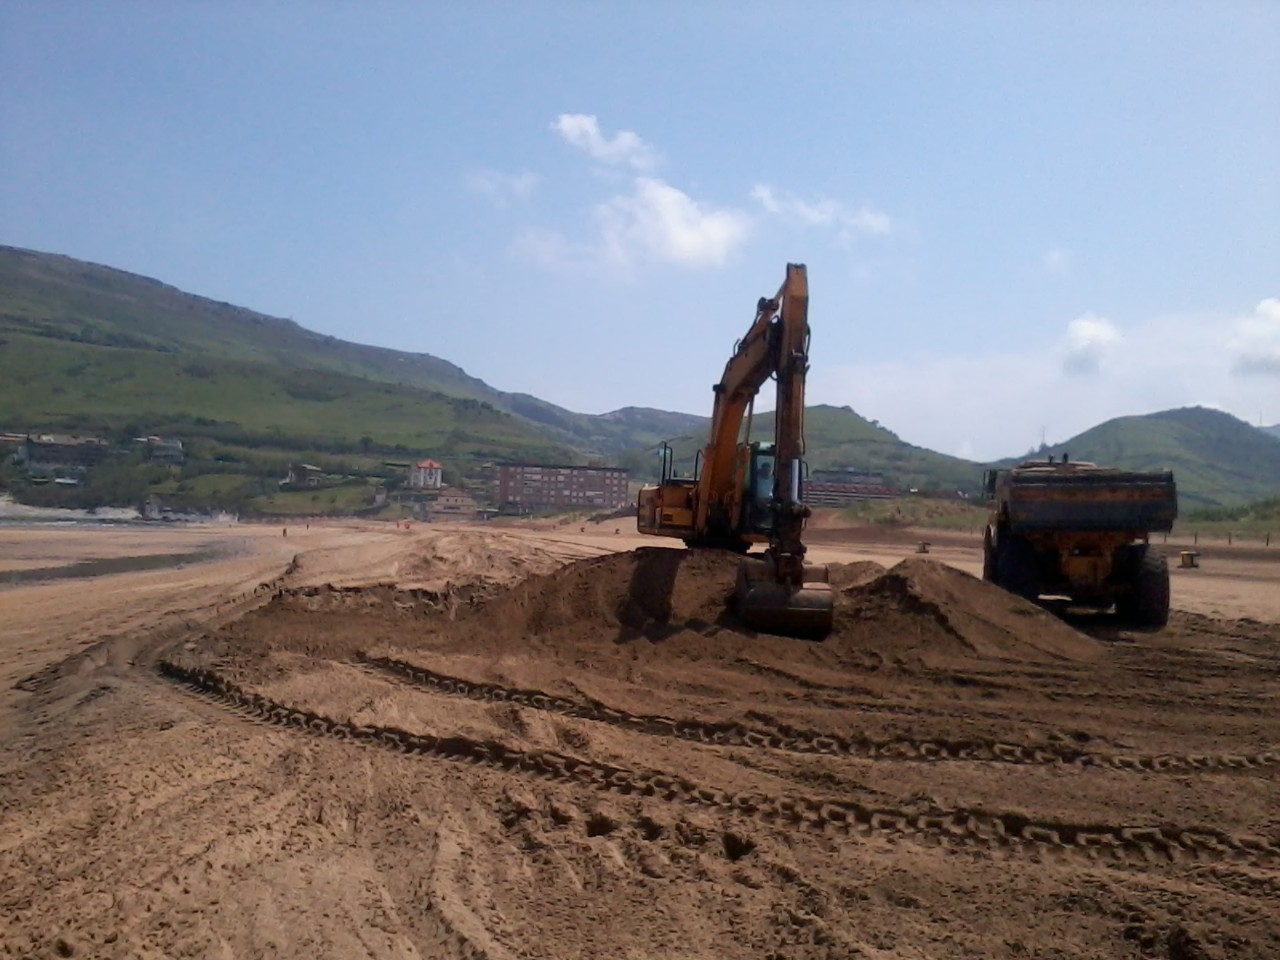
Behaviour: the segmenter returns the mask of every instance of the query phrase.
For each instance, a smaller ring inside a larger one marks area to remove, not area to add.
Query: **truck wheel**
[[[1015,536],[998,543],[995,553],[995,572],[996,582],[1008,592],[1033,601],[1039,596],[1040,588],[1038,567],[1034,549],[1029,541],[1024,538]]]
[[[989,582],[996,582],[996,557],[991,535],[990,528],[985,531],[983,546],[983,557],[982,580]]]
[[[1137,627],[1161,628],[1168,623],[1170,608],[1170,585],[1167,559],[1157,551],[1147,548],[1142,550],[1134,566],[1130,594],[1117,603],[1117,614]]]

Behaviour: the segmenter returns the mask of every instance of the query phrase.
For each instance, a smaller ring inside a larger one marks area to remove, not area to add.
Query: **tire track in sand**
[[[1280,751],[1257,754],[1107,755],[1054,745],[1031,746],[998,741],[974,739],[959,740],[899,738],[884,740],[803,730],[776,723],[772,730],[736,722],[713,723],[655,715],[635,715],[596,701],[580,702],[540,691],[510,688],[501,685],[470,681],[436,672],[405,660],[359,653],[354,662],[405,684],[435,693],[494,703],[511,703],[537,710],[611,725],[639,733],[717,746],[768,749],[794,753],[844,756],[862,759],[931,762],[987,762],[1029,765],[1055,765],[1143,773],[1257,769],[1280,764]]]
[[[909,840],[978,850],[997,855],[1071,855],[1151,866],[1189,862],[1237,862],[1271,870],[1280,867],[1280,838],[1239,837],[1209,827],[1135,826],[1039,821],[1011,811],[999,812],[977,809],[932,810],[926,813],[868,807],[851,801],[741,793],[706,787],[682,777],[651,771],[636,771],[554,752],[522,751],[494,741],[418,734],[398,728],[358,725],[280,703],[241,687],[213,671],[162,658],[157,665],[162,675],[247,717],[341,741],[358,742],[404,753],[474,764],[605,791],[688,804],[749,817],[775,825],[850,839]]]

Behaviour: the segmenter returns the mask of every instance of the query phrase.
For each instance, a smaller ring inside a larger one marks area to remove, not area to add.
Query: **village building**
[[[849,469],[815,470],[803,486],[803,500],[807,505],[825,507],[844,507],[860,501],[875,499],[887,499],[897,496],[900,492],[886,485],[882,475]]]
[[[442,465],[436,461],[429,459],[424,459],[411,466],[408,473],[408,487],[415,489],[439,489],[443,486]]]
[[[459,488],[447,487],[439,489],[439,495],[425,504],[425,519],[429,521],[472,520],[480,517],[480,506],[474,497],[467,491]]]
[[[569,507],[594,507],[612,510],[629,503],[627,471],[623,468],[516,463],[494,465],[491,498],[500,510],[507,513],[529,513]]]
[[[15,458],[16,463],[30,472],[51,472],[56,470],[81,472],[104,461],[111,455],[112,447],[108,441],[101,438],[43,434],[26,436],[18,448]]]
[[[398,506],[402,512],[422,521],[463,520],[484,519],[494,511],[483,508],[473,494],[467,490],[455,487],[442,487],[437,489],[412,490],[405,488],[387,494],[385,501]]]
[[[288,467],[286,478],[280,481],[280,485],[301,488],[312,488],[321,486],[323,472],[320,467],[304,463],[295,464],[291,463]]]
[[[136,437],[135,442],[146,445],[148,457],[152,462],[180,465],[185,461],[185,453],[182,441],[180,440],[156,436]]]

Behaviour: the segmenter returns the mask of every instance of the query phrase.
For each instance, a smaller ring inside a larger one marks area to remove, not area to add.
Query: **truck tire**
[[[1132,625],[1145,628],[1162,628],[1168,623],[1170,608],[1170,585],[1167,561],[1162,554],[1146,546],[1138,549],[1133,568],[1130,593],[1117,603],[1117,614]]]
[[[996,567],[995,552],[989,527],[984,535],[982,579],[988,582],[996,583]]]
[[[1035,601],[1040,593],[1039,573],[1035,552],[1030,542],[1023,537],[1011,536],[998,543],[995,552],[995,575],[997,584],[1009,592],[1028,600]]]

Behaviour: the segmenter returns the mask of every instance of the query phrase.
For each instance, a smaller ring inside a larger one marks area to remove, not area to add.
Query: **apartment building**
[[[615,509],[629,502],[627,472],[624,468],[537,464],[497,464],[494,468],[491,497],[499,509],[508,513],[529,513],[568,507],[585,506]]]
[[[803,487],[803,501],[810,506],[841,507],[869,499],[887,499],[898,495],[899,491],[887,485],[881,475],[852,469],[815,470]]]

